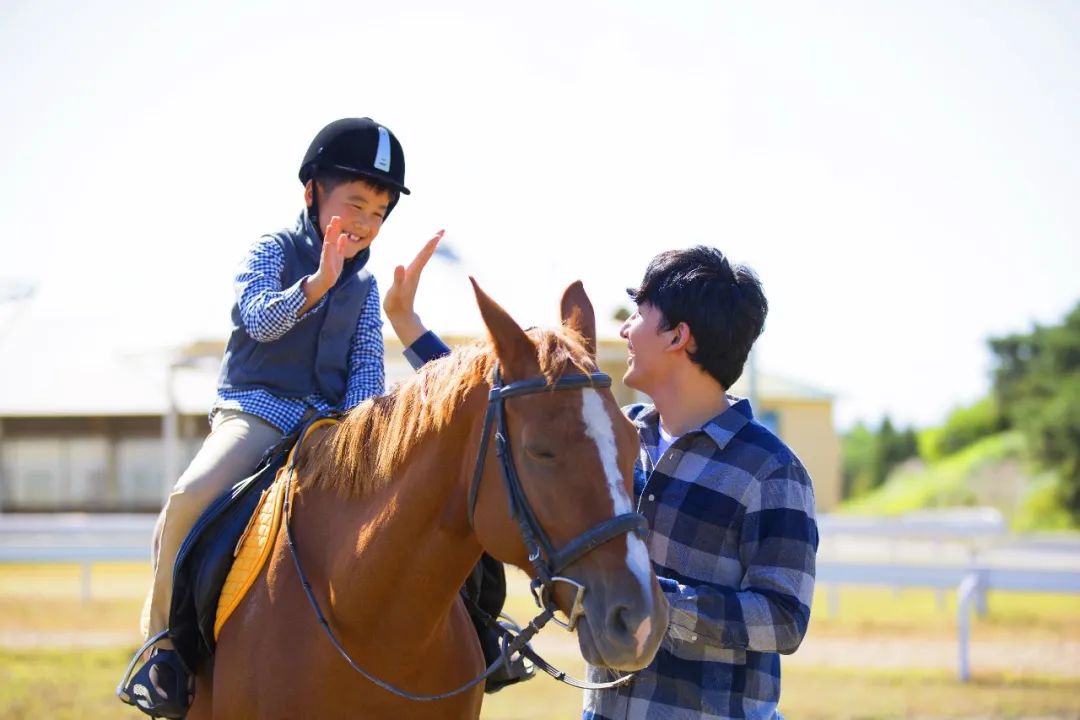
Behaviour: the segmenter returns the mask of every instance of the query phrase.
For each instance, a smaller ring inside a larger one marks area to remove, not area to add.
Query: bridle
[[[600,523],[581,534],[557,551],[539,522],[528,500],[513,461],[507,428],[504,403],[509,398],[545,392],[610,387],[611,377],[600,372],[565,375],[550,383],[543,377],[523,380],[504,385],[496,364],[484,420],[481,443],[468,496],[468,517],[470,525],[475,531],[474,519],[475,507],[486,461],[489,439],[494,432],[496,447],[512,516],[517,523],[532,566],[536,575],[530,587],[541,612],[518,634],[501,627],[504,637],[501,656],[479,676],[457,688],[440,694],[418,695],[402,690],[372,675],[357,664],[331,630],[302,568],[291,528],[291,484],[295,478],[295,459],[285,474],[283,520],[289,549],[303,588],[320,624],[337,650],[351,667],[372,683],[398,696],[414,701],[431,701],[449,698],[474,687],[518,654],[524,654],[557,679],[582,689],[608,689],[625,683],[634,676],[629,674],[606,683],[589,683],[576,680],[553,668],[527,647],[528,643],[551,619],[571,632],[584,612],[585,586],[558,573],[592,550],[622,534],[633,533],[644,539],[647,528],[646,518],[638,512],[623,513]],[[552,594],[558,581],[575,588],[575,597],[566,622],[558,620]]]
[[[505,412],[505,399],[548,391],[611,387],[611,377],[604,373],[564,375],[551,384],[544,378],[534,378],[503,385],[499,371],[496,366],[483,427],[481,443],[469,493],[468,510],[469,523],[475,531],[474,514],[489,441],[493,430],[511,515],[517,523],[536,575],[530,586],[537,604],[542,608],[551,604],[551,595],[557,582],[568,584],[575,589],[575,598],[566,622],[553,618],[556,623],[572,632],[584,611],[583,602],[585,586],[558,573],[595,548],[624,533],[633,533],[644,539],[647,529],[647,521],[643,515],[635,512],[625,513],[602,522],[581,534],[560,550],[556,550],[537,518],[528,500],[513,461]]]

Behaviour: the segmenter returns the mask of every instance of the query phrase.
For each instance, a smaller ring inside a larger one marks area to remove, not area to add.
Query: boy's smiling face
[[[345,258],[350,259],[369,246],[377,235],[386,216],[390,198],[388,191],[376,189],[362,180],[338,184],[329,194],[324,194],[322,185],[318,185],[319,199],[319,223],[324,232],[332,217],[337,216],[341,218],[342,223],[341,227],[348,239],[345,249]]]

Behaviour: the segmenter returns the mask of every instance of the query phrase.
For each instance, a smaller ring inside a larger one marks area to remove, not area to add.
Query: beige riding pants
[[[218,410],[214,415],[209,436],[177,482],[156,523],[152,549],[153,581],[142,613],[142,628],[145,638],[168,627],[173,582],[173,568],[178,550],[202,512],[228,488],[253,473],[264,453],[283,438],[282,431],[254,415],[232,410]],[[169,648],[169,641],[161,641],[158,645]]]

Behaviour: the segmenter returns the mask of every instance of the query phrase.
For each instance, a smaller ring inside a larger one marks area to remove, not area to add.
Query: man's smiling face
[[[620,336],[628,341],[628,367],[622,381],[628,386],[649,394],[651,389],[662,378],[668,367],[670,353],[666,352],[674,336],[675,330],[663,330],[664,323],[661,311],[647,302],[637,306],[636,312],[627,319],[620,330]]]

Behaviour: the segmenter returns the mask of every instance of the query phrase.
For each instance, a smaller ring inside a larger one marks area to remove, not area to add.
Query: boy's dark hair
[[[752,345],[762,332],[768,308],[760,281],[752,269],[744,265],[733,266],[718,249],[700,245],[689,249],[668,251],[655,256],[649,263],[641,287],[626,290],[636,305],[648,304],[659,310],[662,316],[662,329],[668,330],[685,321],[696,342],[696,350],[688,354],[691,359],[728,390],[741,375]]]
[[[315,184],[322,188],[322,192],[326,196],[330,195],[339,185],[360,181],[380,192],[385,191],[389,194],[388,212],[398,201],[400,194],[398,190],[376,179],[363,174],[333,168],[319,169],[315,172]]]

